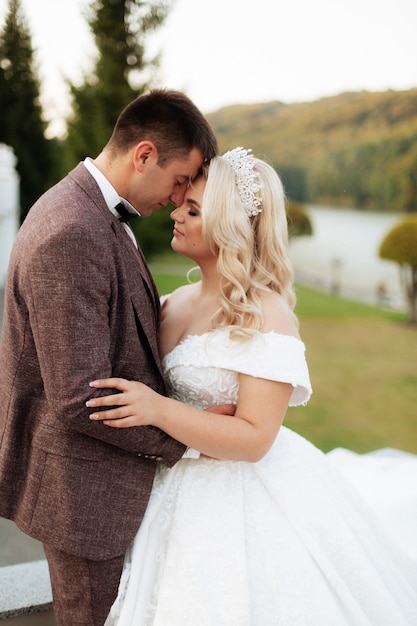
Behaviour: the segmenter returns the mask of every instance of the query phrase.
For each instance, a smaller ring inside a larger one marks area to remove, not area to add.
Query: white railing
[[[18,229],[19,205],[19,191],[20,181],[15,167],[17,161],[12,148],[0,142],[0,243],[0,285],[4,286],[6,278],[8,262],[13,243]]]

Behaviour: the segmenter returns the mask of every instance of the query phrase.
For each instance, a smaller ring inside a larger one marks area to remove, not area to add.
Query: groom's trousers
[[[112,605],[116,597],[124,560],[124,554],[113,559],[105,561],[96,561],[84,559],[61,551],[50,546],[43,544],[45,553],[48,563],[51,581],[55,618],[57,626],[103,626]]]

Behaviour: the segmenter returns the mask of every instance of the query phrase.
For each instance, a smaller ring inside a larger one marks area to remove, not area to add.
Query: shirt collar
[[[136,216],[140,216],[140,214],[128,200],[119,196],[114,188],[104,175],[96,166],[90,157],[87,157],[83,162],[84,165],[96,181],[103,195],[105,201],[109,209],[114,216],[118,218],[119,214],[115,208],[118,203],[122,202],[125,207],[128,211]]]

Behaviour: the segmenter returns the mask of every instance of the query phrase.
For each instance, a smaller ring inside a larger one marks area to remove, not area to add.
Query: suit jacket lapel
[[[81,186],[95,204],[101,215],[108,223],[123,247],[123,252],[122,256],[134,310],[157,366],[162,375],[157,339],[157,334],[160,318],[160,311],[159,296],[141,249],[136,249],[128,234],[121,223],[115,218],[108,208],[101,192],[96,182],[84,165],[80,163],[69,175],[77,184]],[[146,302],[144,302],[144,293],[146,293]]]
[[[157,336],[160,318],[160,311],[159,296],[148,267],[141,251],[134,248],[133,243],[123,257],[133,306],[138,320],[142,328],[158,368],[162,374],[158,347]],[[144,303],[144,295],[146,299]]]

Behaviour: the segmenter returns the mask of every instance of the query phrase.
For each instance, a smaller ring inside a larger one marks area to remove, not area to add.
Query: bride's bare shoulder
[[[179,287],[167,296],[162,296],[162,304],[163,308],[167,307],[174,308],[178,306],[182,306],[185,303],[191,300],[195,291],[195,284],[188,284]]]
[[[284,297],[274,292],[270,292],[262,297],[262,306],[264,321],[262,329],[263,332],[275,332],[300,338],[298,328],[298,321],[295,314]]]

